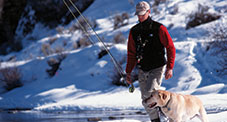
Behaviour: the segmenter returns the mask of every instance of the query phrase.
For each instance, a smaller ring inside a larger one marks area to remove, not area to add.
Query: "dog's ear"
[[[167,97],[167,96],[164,92],[162,97],[164,101]]]
[[[168,97],[167,96],[165,93],[159,93],[159,97],[164,100]]]

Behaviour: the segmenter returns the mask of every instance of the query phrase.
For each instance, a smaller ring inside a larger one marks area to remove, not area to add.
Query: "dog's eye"
[[[149,96],[152,97],[153,97],[153,95]]]

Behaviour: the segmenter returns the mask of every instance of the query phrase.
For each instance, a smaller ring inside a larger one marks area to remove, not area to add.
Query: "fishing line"
[[[123,81],[126,81],[125,78],[123,70],[119,63],[118,63],[109,50],[106,45],[101,39],[94,29],[91,26],[87,20],[80,11],[74,4],[71,0],[68,1],[71,3],[71,4],[76,10],[79,14],[89,27],[94,33],[99,42],[101,42],[104,48],[110,56],[113,62],[115,67],[118,71],[119,75],[120,74]],[[90,36],[90,35],[81,24],[74,14],[69,6],[65,1],[66,0],[63,0],[64,4],[66,5],[70,12],[77,21],[82,29],[87,35],[94,46],[94,43],[92,42],[94,42]],[[131,93],[134,92],[134,88],[135,89],[133,84],[132,83],[129,89],[130,94]],[[128,85],[126,82],[126,86],[128,87]]]
[[[92,44],[93,46],[95,44],[93,39],[92,39],[90,35],[86,30],[81,24],[77,18],[76,18],[75,14],[74,14],[69,6],[65,1],[66,0],[63,0],[64,3],[70,12],[77,21],[77,22],[83,31],[89,39],[89,40]]]

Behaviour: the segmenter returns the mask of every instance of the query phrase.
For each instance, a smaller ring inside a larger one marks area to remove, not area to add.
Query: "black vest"
[[[149,17],[148,19],[143,22],[139,23],[132,27],[131,31],[134,42],[135,40],[136,50],[136,56],[138,61],[137,65],[140,66],[138,67],[144,71],[148,71],[165,65],[166,63],[165,55],[165,51],[164,47],[160,41],[159,34],[159,29],[162,24],[158,23],[159,22],[154,21]]]

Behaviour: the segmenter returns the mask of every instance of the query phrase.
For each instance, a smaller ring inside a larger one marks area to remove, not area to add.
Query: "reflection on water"
[[[146,115],[144,111],[136,110],[119,110],[117,111],[50,111],[47,112],[43,111],[1,111],[0,114],[0,122],[79,122],[98,121],[100,120],[105,121],[117,120],[128,119],[132,119],[144,121],[148,121],[149,120],[147,115]]]

